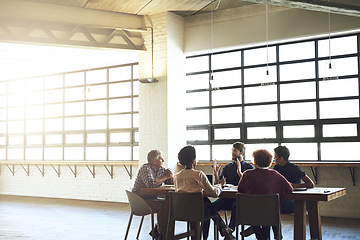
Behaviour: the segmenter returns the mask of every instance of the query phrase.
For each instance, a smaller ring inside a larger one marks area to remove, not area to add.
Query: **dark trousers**
[[[218,198],[212,203],[216,210],[219,211],[223,210],[230,211],[231,209],[231,216],[229,224],[229,227],[234,230],[235,230],[236,220],[236,199],[226,198]]]
[[[252,226],[253,229],[257,239],[260,240],[270,240],[270,226]],[[277,232],[278,230],[277,226],[272,226],[272,227],[274,234],[274,239],[279,239],[277,235],[279,234]],[[282,239],[282,238],[283,237],[279,238]]]
[[[204,216],[205,218],[209,217],[213,215],[217,215],[218,214],[217,211],[211,202],[207,197],[204,197]],[[203,238],[204,240],[208,238],[209,232],[210,223],[210,219],[208,220],[206,220],[203,224]]]

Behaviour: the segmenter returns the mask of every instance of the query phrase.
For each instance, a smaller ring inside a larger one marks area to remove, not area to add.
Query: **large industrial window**
[[[82,160],[91,161],[125,161],[138,160],[138,129],[139,125],[138,92],[138,64],[128,64],[124,65],[44,76],[34,78],[4,81],[0,81],[0,160],[35,160],[57,161],[61,160],[72,161]]]
[[[359,161],[360,136],[359,105],[359,56],[360,34],[352,34],[333,37],[290,42],[197,55],[187,57],[187,143],[196,145],[198,160],[231,160],[231,144],[236,141],[243,141],[246,145],[245,159],[250,160],[254,149],[264,148],[272,152],[277,145],[286,145],[291,151],[290,159],[300,161]]]

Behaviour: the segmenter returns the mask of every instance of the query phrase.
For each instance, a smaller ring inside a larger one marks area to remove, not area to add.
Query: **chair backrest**
[[[279,195],[277,194],[258,195],[237,193],[236,196],[236,225],[240,225],[267,226],[279,226],[280,224]]]
[[[204,207],[203,196],[201,192],[187,193],[170,191],[169,193],[170,207],[169,217],[174,220],[181,221],[200,222],[204,221]]]
[[[144,216],[152,213],[152,209],[151,208],[148,204],[143,198],[129,190],[125,190],[128,198],[131,210],[132,213],[137,216]]]

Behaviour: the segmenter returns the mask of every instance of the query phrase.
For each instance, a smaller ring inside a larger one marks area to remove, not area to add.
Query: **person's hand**
[[[222,188],[226,183],[226,178],[222,178],[219,182],[219,183],[221,186]]]
[[[214,173],[218,173],[221,166],[221,163],[220,165],[218,164],[217,163],[216,159],[215,158],[213,164],[213,169]]]
[[[172,170],[169,168],[168,168],[164,170],[164,176],[168,177],[166,178],[171,178],[173,175]]]
[[[241,158],[243,157],[239,156],[241,157],[239,158],[236,158],[237,169],[237,173],[241,179],[242,176],[241,165],[241,164],[240,158]]]
[[[240,159],[238,158],[236,158],[236,163],[238,168],[241,167]],[[241,157],[240,156],[240,158],[241,158]]]

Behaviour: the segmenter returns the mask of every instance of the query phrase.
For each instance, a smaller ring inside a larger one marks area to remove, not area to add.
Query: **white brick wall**
[[[60,178],[51,166],[45,166],[45,173],[43,177],[39,170],[34,166],[30,166],[30,176],[28,176],[20,166],[15,166],[15,173],[14,177],[7,167],[3,165],[1,169],[0,182],[1,194],[17,195],[32,196],[75,199],[96,200],[103,201],[126,202],[127,200],[123,190],[133,186],[134,178],[131,180],[124,167],[120,166],[114,167],[114,171],[113,180],[103,166],[95,166],[95,179],[86,166],[78,166],[76,179],[68,166],[60,166]],[[133,173],[136,174],[138,167],[133,165]]]

